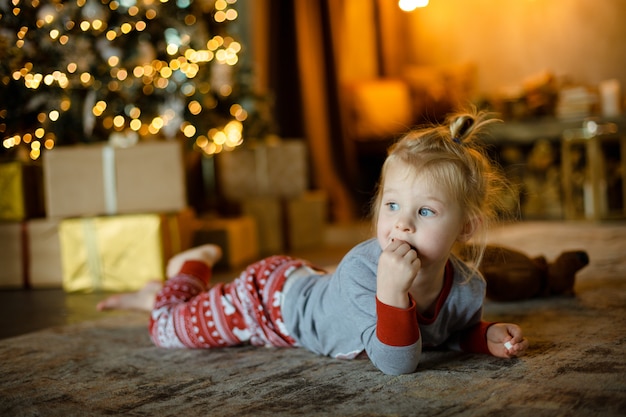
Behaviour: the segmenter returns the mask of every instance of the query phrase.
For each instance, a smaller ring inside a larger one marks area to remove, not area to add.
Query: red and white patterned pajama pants
[[[185,263],[178,275],[169,279],[157,296],[150,320],[150,334],[155,345],[162,347],[206,348],[231,346],[249,343],[259,346],[271,346],[284,347],[294,345],[295,341],[288,333],[284,325],[281,311],[282,289],[286,279],[291,273],[301,267],[309,265],[306,261],[294,259],[286,256],[272,256],[249,266],[233,282],[225,284],[219,283],[209,289],[209,282],[211,271],[206,265],[195,261]]]

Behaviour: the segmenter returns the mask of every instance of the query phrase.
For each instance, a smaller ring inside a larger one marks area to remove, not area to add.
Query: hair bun
[[[453,120],[450,125],[450,131],[452,140],[458,143],[461,143],[471,130],[474,125],[475,121],[473,117],[469,115],[462,115]]]

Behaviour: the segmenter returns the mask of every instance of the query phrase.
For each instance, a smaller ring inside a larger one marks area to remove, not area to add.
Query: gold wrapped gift
[[[184,243],[187,226],[185,221],[188,212],[170,215],[160,214],[143,214],[78,218],[62,220],[59,229],[63,275],[63,287],[67,292],[109,291],[113,292],[134,291],[140,289],[150,280],[163,280],[165,263],[173,253],[186,248]]]
[[[194,246],[210,243],[217,244],[222,248],[223,254],[222,258],[215,267],[226,266],[232,268],[236,268],[241,267],[250,262],[258,260],[259,256],[259,249],[257,233],[257,226],[254,218],[247,216],[241,216],[233,218],[201,218],[197,220],[194,228],[193,241]]]
[[[19,162],[0,163],[0,220],[18,221],[33,217],[41,216],[44,214],[43,203],[43,198],[41,184],[41,171],[40,167],[32,165],[25,165]]]
[[[14,162],[15,163],[0,164],[0,218],[8,220],[22,220],[25,216],[25,210],[23,197],[22,176],[22,169],[20,163]]]

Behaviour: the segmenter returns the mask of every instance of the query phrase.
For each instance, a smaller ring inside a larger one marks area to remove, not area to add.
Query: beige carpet
[[[494,231],[494,240],[534,254],[546,254],[550,260],[563,249],[587,249],[592,263],[578,275],[575,297],[542,299],[511,303],[487,303],[487,319],[518,322],[531,340],[531,348],[524,358],[512,360],[450,352],[425,352],[418,373],[396,377],[382,375],[367,360],[343,361],[319,357],[300,349],[261,349],[248,347],[209,351],[161,350],[152,346],[146,332],[146,315],[137,313],[107,314],[101,320],[45,330],[0,341],[0,416],[66,416],[79,415],[174,416],[313,415],[346,416],[625,416],[626,409],[626,223],[599,224],[583,223],[523,223]]]

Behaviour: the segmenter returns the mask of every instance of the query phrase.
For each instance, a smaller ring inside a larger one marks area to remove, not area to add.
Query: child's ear
[[[481,223],[481,219],[477,217],[472,217],[465,222],[457,239],[460,242],[465,243],[469,241],[476,231]]]

